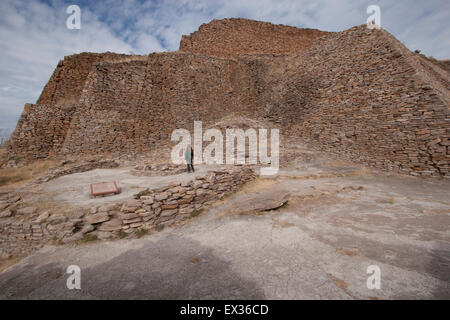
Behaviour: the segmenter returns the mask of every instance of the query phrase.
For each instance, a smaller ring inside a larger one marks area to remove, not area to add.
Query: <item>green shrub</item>
[[[85,234],[81,240],[79,240],[79,243],[85,243],[92,242],[98,240],[98,237],[96,235],[90,234]]]
[[[123,230],[120,230],[118,234],[118,237],[121,239],[125,238],[125,236],[126,238],[128,234]]]
[[[193,211],[192,211],[190,215],[191,217],[195,217],[201,214],[204,210],[205,209],[197,209]]]
[[[138,231],[137,229],[136,236],[138,238],[140,238],[148,234],[148,230],[146,229],[139,229]]]

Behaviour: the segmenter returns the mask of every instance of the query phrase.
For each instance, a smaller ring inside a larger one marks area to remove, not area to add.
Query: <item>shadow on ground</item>
[[[433,299],[443,299],[447,300],[450,299],[450,251],[443,246],[440,242],[436,242],[435,246],[436,247],[429,251],[432,257],[426,267],[427,271],[435,277],[444,281],[443,284],[438,286],[434,288]]]
[[[232,270],[229,263],[216,256],[211,249],[189,239],[172,236],[156,243],[144,242],[149,245],[138,249],[128,251],[104,263],[88,268],[81,267],[81,290],[67,290],[66,282],[69,275],[64,273],[67,265],[72,264],[61,261],[59,266],[52,264],[45,265],[38,268],[31,265],[18,268],[13,268],[0,275],[0,297],[8,299],[26,298],[37,299],[189,299],[265,299],[264,292],[254,283],[243,279]]]
[[[57,279],[63,277],[64,271],[56,262],[44,265],[39,266],[33,265],[27,265],[18,267],[14,267],[8,271],[0,274],[0,298],[4,299],[13,298],[25,298],[37,289],[52,283]]]

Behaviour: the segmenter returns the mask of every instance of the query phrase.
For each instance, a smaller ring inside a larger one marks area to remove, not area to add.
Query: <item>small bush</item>
[[[204,210],[205,209],[197,209],[193,211],[192,211],[190,215],[191,217],[195,217],[201,214]]]
[[[135,233],[137,238],[140,238],[148,234],[148,230],[146,229],[140,229],[135,232],[137,233]]]
[[[62,240],[57,238],[58,237],[54,236],[53,235],[52,240],[53,245],[58,246],[60,246],[64,244]]]
[[[118,237],[121,239],[125,238],[125,236],[126,238],[128,234],[123,230],[120,230],[118,234]]]
[[[96,235],[90,234],[85,234],[81,240],[79,240],[79,243],[85,243],[92,242],[98,240],[98,237]]]

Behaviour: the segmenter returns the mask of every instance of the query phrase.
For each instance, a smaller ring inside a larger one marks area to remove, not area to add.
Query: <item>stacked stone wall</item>
[[[206,124],[233,113],[246,113],[245,109],[236,105],[235,96],[236,87],[232,76],[236,63],[232,60],[181,53],[163,53],[149,55],[147,61],[132,61],[124,63],[104,63],[96,64],[88,79],[66,140],[63,151],[69,154],[74,151],[84,154],[110,152],[135,154],[145,152],[169,143],[172,131],[179,128],[192,130],[194,121],[201,120]]]
[[[306,75],[314,75],[314,81],[309,81],[308,90],[314,89],[311,97],[298,106],[302,119],[295,125],[294,136],[307,137],[321,149],[341,154],[373,166],[406,173],[426,175],[448,175],[450,171],[450,113],[447,103],[448,97],[431,85],[426,74],[415,68],[414,63],[418,58],[384,30],[369,30],[364,27],[357,27],[328,38],[320,39],[303,55],[298,58],[302,69],[296,74],[290,73],[286,74],[291,80],[290,86],[304,82]],[[306,95],[295,93],[300,97]]]
[[[300,51],[307,50],[317,38],[330,33],[314,29],[301,29],[289,26],[281,25],[275,25],[270,23],[244,19],[232,18],[233,19],[214,20],[209,23],[201,25],[198,30],[187,36],[182,36],[179,50],[181,51],[221,57],[236,57],[245,54],[291,54]]]
[[[52,157],[58,154],[67,134],[68,129],[76,106],[72,104],[64,105],[38,104],[26,104],[23,112],[17,123],[16,127],[6,145],[8,151],[5,155],[19,161]]]
[[[212,171],[191,181],[184,183],[175,183],[158,189],[142,191],[126,201],[87,208],[81,208],[74,211],[64,212],[40,212],[37,208],[23,202],[19,196],[13,196],[6,200],[0,201],[0,257],[19,256],[30,253],[48,243],[67,243],[87,239],[107,239],[120,237],[138,232],[138,230],[160,230],[164,227],[200,214],[203,209],[227,195],[236,191],[249,181],[256,177],[251,167],[237,166],[232,168]]]
[[[449,176],[449,144],[450,130],[448,72],[435,63],[424,63],[423,57],[411,52],[385,30],[369,30],[364,25],[338,33],[328,33],[303,46],[287,54],[275,46],[274,53],[228,54],[228,58],[212,56],[215,52],[190,53],[184,52],[159,53],[143,57],[132,57],[93,62],[74,109],[69,111],[56,104],[37,104],[25,112],[10,140],[8,156],[28,159],[52,156],[85,156],[109,153],[130,155],[161,150],[169,156],[171,132],[181,127],[191,131],[195,120],[203,121],[205,127],[226,118],[241,117],[270,122],[281,129],[281,140],[307,139],[315,147],[378,167],[412,174]],[[250,27],[262,37],[275,37],[279,32],[278,27],[256,24],[239,20],[214,22],[201,28],[191,39],[196,48],[218,48],[223,44],[212,35],[226,34]],[[287,27],[279,27],[288,34],[297,34]],[[235,45],[227,44],[232,52]]]
[[[84,53],[68,56],[59,62],[49,81],[44,88],[36,104],[57,104],[57,105],[70,103],[72,104],[77,102],[85,85],[86,80],[91,70],[92,65],[96,62],[103,61],[114,61],[123,59],[130,56],[128,55],[112,53],[109,52],[105,53]]]

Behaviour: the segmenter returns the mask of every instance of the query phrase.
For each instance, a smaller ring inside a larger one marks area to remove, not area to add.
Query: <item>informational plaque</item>
[[[115,194],[119,193],[117,182],[113,181],[115,182],[104,182],[94,183],[90,185],[91,191],[91,195],[95,197],[95,196],[99,196],[111,194]]]

